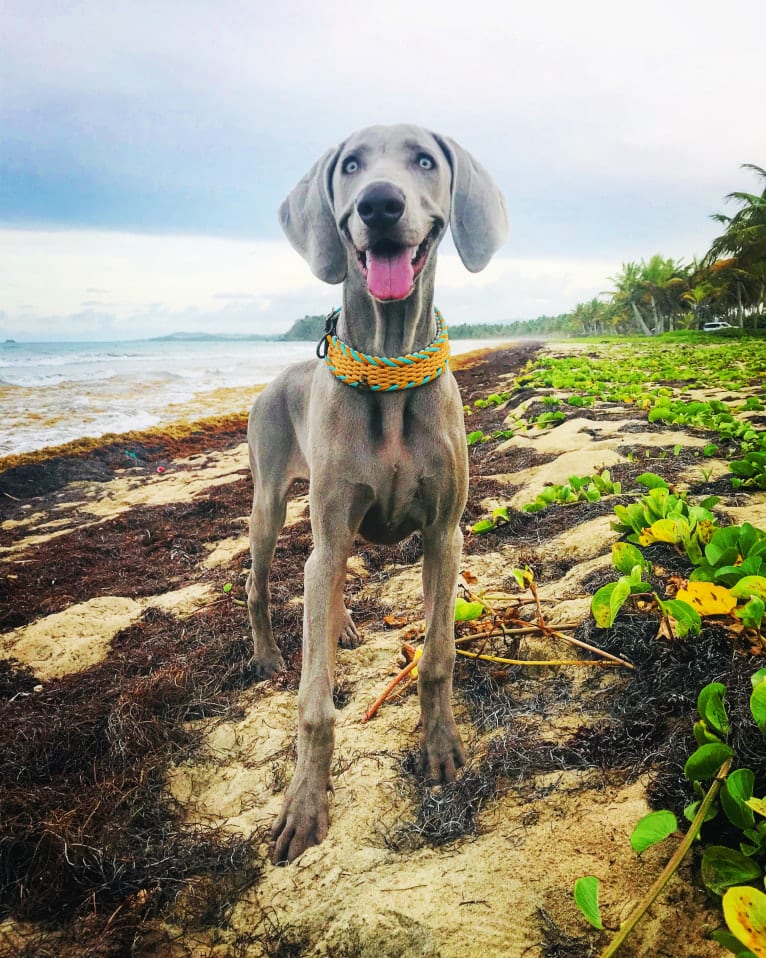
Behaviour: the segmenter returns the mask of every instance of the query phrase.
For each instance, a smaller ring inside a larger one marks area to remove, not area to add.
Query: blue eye
[[[360,167],[359,162],[356,157],[352,156],[345,159],[342,164],[342,172],[346,174],[352,174],[358,171]]]
[[[428,155],[424,153],[420,153],[418,157],[417,161],[420,168],[424,170],[432,170],[435,166],[434,160]]]

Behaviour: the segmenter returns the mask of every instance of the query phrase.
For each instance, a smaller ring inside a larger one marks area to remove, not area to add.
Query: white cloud
[[[4,315],[0,321],[2,338],[33,339],[105,339],[138,338],[176,331],[215,331],[231,333],[266,333],[283,331],[299,316],[326,312],[340,301],[340,288],[329,286],[313,278],[307,266],[285,242],[260,242],[184,236],[163,236],[81,231],[0,230],[0,288],[4,289]],[[482,273],[470,274],[450,247],[440,254],[437,272],[437,301],[450,323],[507,321],[565,310],[605,288],[607,276],[619,267],[619,262],[581,258],[544,259],[496,257]]]

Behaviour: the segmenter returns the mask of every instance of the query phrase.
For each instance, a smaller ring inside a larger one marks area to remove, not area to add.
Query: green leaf
[[[693,725],[693,734],[698,745],[704,745],[710,743],[715,743],[721,741],[720,737],[710,730],[704,720],[700,720]]]
[[[750,708],[755,722],[762,734],[766,735],[766,682],[761,682],[754,687],[750,700]]]
[[[469,446],[473,445],[481,441],[484,435],[482,430],[473,431],[467,435],[466,439]]]
[[[740,609],[735,610],[734,613],[742,622],[745,627],[756,629],[760,629],[766,609],[766,603],[763,599],[754,596]]]
[[[693,822],[697,814],[702,803],[702,798],[691,803],[684,808],[684,816],[687,821]],[[707,808],[705,815],[703,824],[716,818],[719,810],[718,804],[714,802]]]
[[[626,575],[630,575],[634,567],[638,565],[643,570],[647,564],[642,553],[637,547],[626,542],[615,542],[612,547],[612,562],[617,570]]]
[[[705,548],[705,555],[711,565],[733,564],[739,556],[738,544],[739,528],[734,525],[716,530]]]
[[[636,482],[646,488],[651,489],[658,488],[667,489],[669,488],[667,482],[660,476],[654,473],[647,472],[636,477]]]
[[[757,575],[750,575],[741,579],[731,587],[732,594],[739,598],[749,598],[754,596],[766,600],[766,577]]]
[[[721,790],[720,799],[724,812],[733,825],[741,830],[753,827],[755,822],[754,812],[746,803],[752,798],[755,779],[754,773],[749,768],[741,768],[730,773],[727,777]]]
[[[756,671],[751,677],[751,682],[753,689],[759,684],[764,681],[766,681],[766,666]]]
[[[534,575],[531,569],[527,567],[523,569],[515,568],[510,570],[510,574],[515,580],[521,589],[527,589],[534,580]]]
[[[481,602],[475,601],[470,602],[461,597],[457,597],[455,608],[454,618],[455,622],[471,621],[480,617],[484,613],[484,608]]]
[[[700,715],[711,728],[722,735],[728,735],[730,728],[730,723],[723,700],[727,689],[722,683],[712,682],[702,688],[698,696],[697,707]]]
[[[689,634],[697,635],[701,630],[701,617],[689,604],[681,600],[673,599],[662,601],[655,595],[663,614],[670,616],[676,624],[676,634],[682,638]]]
[[[719,929],[712,933],[711,938],[724,948],[741,958],[757,958],[752,952],[745,948],[743,944],[731,933],[723,929]]]
[[[682,541],[689,533],[688,523],[680,517],[675,519],[671,518],[660,518],[653,522],[649,528],[643,530],[639,537],[639,543],[644,546],[659,542],[671,544],[676,544]]]
[[[495,527],[495,522],[490,519],[483,519],[474,524],[471,531],[476,534],[483,534],[494,529]]]
[[[659,810],[648,814],[641,818],[634,828],[630,838],[631,846],[638,856],[646,849],[660,842],[678,830],[678,825],[676,817],[672,812],[665,810]]]
[[[684,768],[684,776],[691,781],[700,781],[714,778],[725,761],[733,756],[733,750],[724,743],[711,743],[701,746],[688,758]]]
[[[227,594],[231,592],[232,590],[232,583],[229,582],[223,585],[223,592]]]
[[[575,880],[573,892],[575,903],[589,923],[598,930],[604,930],[598,901],[599,879],[594,876],[585,876]]]
[[[492,517],[496,524],[502,522],[506,523],[510,521],[509,506],[502,506],[493,510]]]
[[[753,881],[761,877],[761,867],[750,858],[736,850],[725,846],[711,845],[704,849],[701,867],[701,874],[704,885],[717,895],[723,895],[728,888]]]
[[[630,583],[627,579],[622,578],[616,582],[608,584],[599,589],[593,597],[591,605],[593,616],[598,626],[602,628],[611,627],[620,609],[631,593]]]

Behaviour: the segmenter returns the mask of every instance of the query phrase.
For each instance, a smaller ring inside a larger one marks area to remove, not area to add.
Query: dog
[[[483,269],[507,237],[508,221],[503,196],[485,169],[453,140],[413,125],[367,127],[326,152],[291,192],[280,208],[280,221],[289,240],[320,280],[342,286],[342,310],[324,342],[325,361],[309,360],[286,369],[258,396],[249,418],[248,437],[254,496],[250,525],[251,567],[247,583],[248,612],[254,643],[254,663],[260,677],[268,678],[285,667],[270,626],[268,574],[277,538],[284,523],[288,490],[295,479],[310,479],[309,502],[314,548],[306,563],[302,671],[298,695],[297,763],[281,812],[272,829],[271,860],[276,864],[292,862],[308,847],[323,842],[329,827],[330,766],[334,742],[333,676],[337,643],[354,648],[361,641],[343,599],[346,564],[357,534],[374,543],[391,544],[419,529],[423,542],[423,582],[426,628],[418,681],[424,770],[434,784],[452,781],[465,759],[451,704],[454,649],[453,618],[462,541],[459,523],[467,499],[468,465],[462,402],[443,350],[447,339],[433,305],[437,247],[449,227],[462,263],[473,273]],[[376,379],[392,368],[403,383],[391,386]]]

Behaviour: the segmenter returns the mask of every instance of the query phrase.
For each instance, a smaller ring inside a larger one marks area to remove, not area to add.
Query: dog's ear
[[[280,222],[291,244],[308,263],[313,273],[323,281],[335,284],[342,282],[346,278],[347,266],[346,253],[336,226],[330,195],[330,182],[338,153],[338,148],[329,149],[300,181],[283,202],[279,211]]]
[[[482,165],[452,139],[434,134],[450,165],[452,173],[450,227],[455,245],[463,263],[470,272],[478,272],[485,267],[493,255],[507,239],[509,226],[505,203],[502,193]]]

